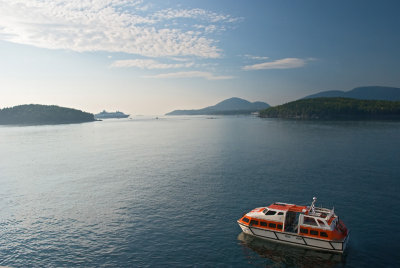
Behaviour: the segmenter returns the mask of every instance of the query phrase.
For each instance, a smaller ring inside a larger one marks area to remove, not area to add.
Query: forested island
[[[302,99],[266,109],[260,112],[260,117],[267,118],[307,119],[336,120],[346,120],[363,119],[382,120],[389,119],[400,120],[400,101],[365,100],[346,98],[314,98],[312,99]]]
[[[250,102],[240,98],[234,97],[220,102],[215,105],[196,110],[175,110],[165,115],[249,115],[252,113],[260,111],[260,110],[268,108],[269,106],[267,103],[258,101],[256,102]]]
[[[358,99],[369,100],[379,100],[396,101],[400,101],[400,88],[393,87],[379,86],[365,86],[359,87],[353,89],[349,91],[333,90],[328,91],[324,91],[304,97],[303,99],[315,98],[328,97],[337,97]]]
[[[70,108],[61,107],[53,105],[28,104],[26,105],[21,105],[9,108],[4,108],[0,110],[0,125],[33,125],[56,124],[63,124],[78,123],[95,121],[93,114]]]

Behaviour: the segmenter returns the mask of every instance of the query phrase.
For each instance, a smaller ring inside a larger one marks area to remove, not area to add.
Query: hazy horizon
[[[183,1],[173,0],[164,2],[111,0],[101,1],[0,0],[0,108],[30,103],[70,107],[93,113],[118,110],[134,115],[159,115],[178,109],[197,109],[213,105],[228,98],[237,97],[253,102],[259,100],[274,106],[326,90],[340,90],[347,91],[360,86],[385,86],[400,87],[400,56],[397,50],[400,44],[398,10],[400,6],[397,0],[380,3],[373,1],[339,1],[331,2],[309,1],[252,1]]]

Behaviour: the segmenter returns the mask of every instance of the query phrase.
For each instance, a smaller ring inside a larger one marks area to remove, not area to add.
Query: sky
[[[135,115],[161,115],[176,109],[197,109],[212,105],[231,97],[238,97],[253,101],[264,101],[271,105],[279,105],[325,90],[350,90],[355,87],[374,85],[400,87],[400,1],[339,0],[335,1],[307,0],[234,0],[31,0],[0,0],[0,108],[29,103],[56,105],[74,108],[93,113],[118,110]]]

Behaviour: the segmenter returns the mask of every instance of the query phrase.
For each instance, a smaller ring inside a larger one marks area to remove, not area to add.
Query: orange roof
[[[285,211],[302,212],[303,210],[308,208],[305,206],[298,206],[293,204],[275,203],[268,206],[268,208],[273,209]]]

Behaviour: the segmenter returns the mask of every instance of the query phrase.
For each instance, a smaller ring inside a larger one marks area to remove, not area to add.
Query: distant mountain
[[[213,106],[210,106],[202,109],[194,110],[175,110],[165,115],[225,115],[246,114],[250,114],[254,112],[257,112],[263,109],[270,107],[267,103],[263,102],[253,102],[253,103],[243,99],[234,97],[223,101]]]
[[[357,87],[352,90],[348,91],[341,91],[337,90],[320,92],[315,94],[304,97],[303,99],[315,98],[324,97],[338,97],[349,98],[369,100],[381,100],[396,101],[400,101],[400,88],[391,87],[375,86],[369,86],[367,87]]]
[[[97,114],[95,114],[95,118],[98,119],[102,119],[119,118],[125,118],[129,117],[129,114],[124,114],[124,113],[119,111],[113,112],[106,112],[104,109],[103,111]]]
[[[350,98],[335,98],[329,97],[327,98],[317,98],[303,99],[291,102],[281,105],[269,108],[260,112],[260,117],[295,119],[302,119],[337,120],[384,120],[388,119],[393,120],[400,120],[400,101],[365,100],[361,100]]]
[[[21,105],[9,108],[5,108],[0,110],[0,125],[31,125],[54,124],[66,124],[88,122],[95,121],[93,114],[89,113],[83,112],[79,110],[51,105],[28,104],[30,105]]]

